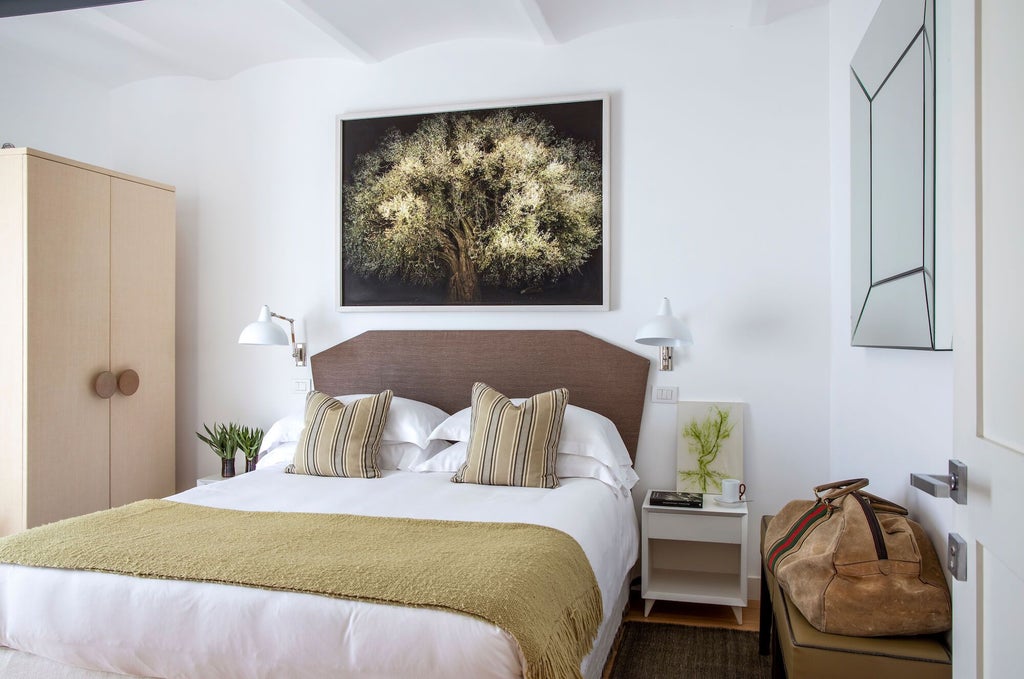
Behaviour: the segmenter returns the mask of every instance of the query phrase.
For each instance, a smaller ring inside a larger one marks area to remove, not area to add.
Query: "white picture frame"
[[[336,308],[339,312],[420,311],[504,311],[508,310],[605,311],[609,309],[610,275],[610,135],[608,94],[587,94],[574,96],[528,99],[385,111],[350,113],[337,116],[338,142],[337,146],[335,284]],[[346,213],[345,198],[353,189],[353,178],[359,158],[381,147],[391,129],[400,134],[410,134],[428,119],[456,115],[483,117],[493,115],[506,110],[512,115],[531,116],[551,126],[558,140],[574,140],[590,149],[600,162],[600,241],[582,261],[577,272],[568,273],[549,284],[505,287],[477,283],[482,296],[476,300],[469,298],[452,300],[449,282],[447,292],[442,292],[445,282],[436,280],[428,286],[419,286],[399,276],[383,277],[378,273],[367,274],[356,270],[346,258],[346,239],[353,239],[355,220],[351,211]],[[578,139],[571,131],[579,130]]]
[[[677,458],[676,491],[717,495],[721,493],[721,480],[727,478],[743,480],[743,426],[745,403],[739,402],[680,401],[677,405]]]

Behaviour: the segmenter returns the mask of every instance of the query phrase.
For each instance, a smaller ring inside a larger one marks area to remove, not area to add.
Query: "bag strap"
[[[814,487],[813,491],[819,502],[823,502],[827,504],[831,504],[835,501],[853,492],[858,491],[867,486],[870,481],[866,478],[855,478],[821,485]],[[823,494],[824,491],[831,491],[826,493]]]
[[[893,502],[870,493],[862,489],[868,485],[870,479],[864,478],[855,478],[830,483],[817,486],[813,489],[818,501],[827,504],[832,504],[843,497],[852,493],[857,493],[871,502],[871,508],[875,511],[894,513],[907,516],[910,512],[904,507]]]
[[[877,512],[886,512],[899,514],[905,516],[909,514],[908,510],[902,506],[888,500],[859,489],[856,493],[870,501],[871,509]]]

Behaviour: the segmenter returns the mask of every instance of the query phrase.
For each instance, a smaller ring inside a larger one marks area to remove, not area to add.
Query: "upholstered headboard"
[[[430,403],[452,414],[470,405],[470,389],[475,381],[484,382],[510,397],[522,397],[562,386],[568,389],[570,403],[605,415],[615,423],[631,455],[635,459],[650,365],[650,360],[580,331],[510,330],[493,331],[471,330],[463,331],[369,331],[310,357],[315,388],[328,394],[372,393],[391,388],[396,395]]]

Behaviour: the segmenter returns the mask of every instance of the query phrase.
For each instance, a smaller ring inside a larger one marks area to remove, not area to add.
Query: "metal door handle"
[[[917,488],[935,497],[944,498],[949,497],[959,504],[963,505],[967,504],[967,465],[958,460],[949,460],[949,473],[944,475],[912,473],[910,480],[912,487]]]

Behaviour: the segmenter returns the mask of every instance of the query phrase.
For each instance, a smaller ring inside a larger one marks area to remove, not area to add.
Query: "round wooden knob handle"
[[[109,371],[104,371],[97,376],[94,383],[94,388],[97,395],[103,399],[108,399],[113,396],[117,389],[117,380],[113,373]]]
[[[130,369],[124,371],[117,379],[117,386],[119,391],[126,396],[131,396],[138,390],[140,383],[139,374],[135,371]]]

